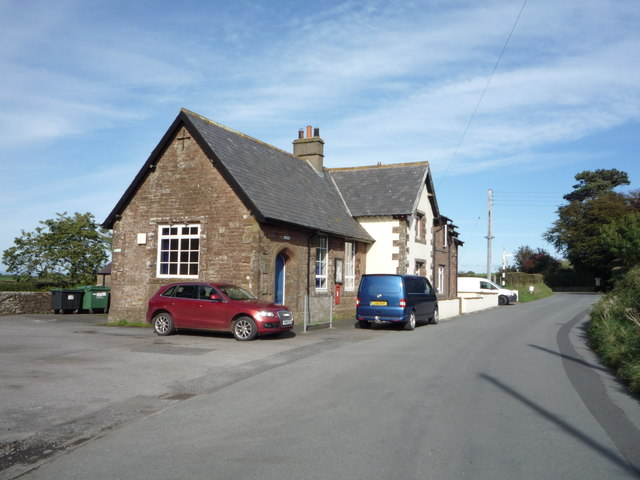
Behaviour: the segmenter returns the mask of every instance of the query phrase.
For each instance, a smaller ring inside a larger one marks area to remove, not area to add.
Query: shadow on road
[[[628,472],[635,475],[640,475],[640,471],[628,462],[616,452],[602,445],[594,440],[584,433],[563,420],[557,415],[533,402],[515,390],[494,377],[481,373],[479,376],[522,403],[543,417],[554,423],[575,438],[589,447],[597,453],[611,462],[619,466]]]
[[[545,352],[553,354],[567,360],[578,363],[587,367],[602,371],[604,372],[611,373],[610,370],[605,367],[587,362],[581,359],[554,351],[537,345],[532,344],[528,344],[528,346],[538,349]]]

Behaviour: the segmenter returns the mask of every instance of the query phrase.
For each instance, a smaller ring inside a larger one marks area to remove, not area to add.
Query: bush
[[[593,291],[595,286],[595,277],[591,274],[577,271],[572,268],[563,268],[547,274],[545,278],[545,283],[555,290],[574,290]]]
[[[534,285],[536,286],[544,284],[544,278],[542,274],[531,274],[520,272],[505,272],[505,282],[514,287],[519,287],[523,286],[528,288],[529,285]]]
[[[640,394],[640,266],[633,268],[616,283],[612,291],[597,304],[592,311],[589,329],[589,340],[592,347],[602,358],[604,364],[613,369],[619,377],[628,383],[630,389],[633,393]]]
[[[27,291],[38,291],[38,289],[33,283],[29,282],[0,282],[0,291],[22,292]]]

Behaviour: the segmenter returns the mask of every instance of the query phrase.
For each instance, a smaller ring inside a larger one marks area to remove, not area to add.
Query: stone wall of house
[[[188,131],[183,128],[164,151],[114,225],[113,236],[113,257],[111,271],[111,304],[108,321],[144,321],[148,300],[160,286],[177,281],[191,280],[222,281],[240,285],[250,290],[261,299],[270,302],[274,299],[276,257],[281,253],[285,259],[285,303],[292,309],[296,323],[303,321],[304,299],[308,287],[311,298],[328,300],[335,287],[333,280],[334,258],[344,258],[344,239],[329,237],[328,254],[329,283],[326,290],[315,292],[315,233],[301,228],[258,223],[222,175],[212,164]],[[200,226],[200,253],[198,278],[158,277],[158,238],[160,225],[196,224]],[[343,292],[340,305],[335,308],[334,315],[354,315],[356,291]],[[360,275],[364,272],[365,245],[357,243],[356,264],[356,290]],[[318,316],[324,316],[325,312],[319,311]]]
[[[32,314],[51,313],[51,292],[0,292],[0,315],[23,314]]]
[[[397,234],[397,240],[394,240],[394,247],[397,248],[397,253],[393,254],[392,259],[398,261],[398,266],[395,273],[404,275],[405,274],[411,273],[408,257],[409,251],[408,241],[409,239],[409,224],[407,218],[403,216],[398,218],[398,225],[393,228],[393,234]]]
[[[187,130],[183,128],[162,154],[114,225],[113,234],[113,248],[110,320],[144,321],[148,298],[162,285],[177,281],[190,280],[228,281],[253,289],[259,282],[256,265],[262,260],[254,247],[260,240],[260,226],[207,157]],[[158,277],[158,238],[160,225],[196,224],[200,226],[200,245],[199,278]]]
[[[444,266],[445,278],[445,283],[440,290],[440,294],[445,298],[457,298],[457,280],[458,258],[458,249],[453,237],[449,234],[446,243],[444,235],[448,233],[448,229],[445,229],[443,225],[433,227],[434,247],[434,264],[433,268],[434,272],[434,286],[438,289],[438,270],[440,266]]]
[[[310,233],[301,229],[270,225],[261,225],[262,235],[257,246],[258,261],[255,268],[259,278],[259,283],[252,291],[257,294],[262,300],[270,302],[274,301],[275,291],[275,269],[276,257],[280,254],[285,258],[285,269],[284,302],[293,312],[296,324],[302,320],[302,314],[304,307],[304,299],[307,283],[307,256]]]
[[[285,258],[285,302],[294,313],[297,322],[303,322],[304,299],[308,292],[311,317],[311,322],[315,323],[328,321],[331,307],[335,318],[355,315],[355,304],[359,279],[365,272],[365,259],[366,251],[365,244],[356,242],[355,269],[355,280],[353,289],[347,290],[341,284],[340,303],[335,306],[336,285],[334,279],[334,267],[336,259],[345,259],[345,241],[341,238],[329,236],[327,258],[327,289],[315,290],[316,233],[296,228],[268,225],[262,225],[264,236],[260,243],[260,254],[262,258],[258,267],[261,279],[260,286],[261,297],[268,301],[273,301],[275,286],[275,261],[278,254],[282,253]],[[334,302],[333,308],[330,302]]]

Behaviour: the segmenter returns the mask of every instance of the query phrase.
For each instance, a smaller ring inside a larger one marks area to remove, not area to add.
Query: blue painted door
[[[284,304],[285,284],[285,258],[280,254],[276,256],[275,265],[275,283],[274,302],[278,304]]]

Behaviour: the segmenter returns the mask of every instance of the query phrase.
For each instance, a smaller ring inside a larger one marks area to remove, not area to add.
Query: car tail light
[[[400,307],[405,308],[406,308],[406,298],[405,300],[404,298],[400,300]]]
[[[356,306],[359,306],[361,302],[359,298],[356,298]]]

